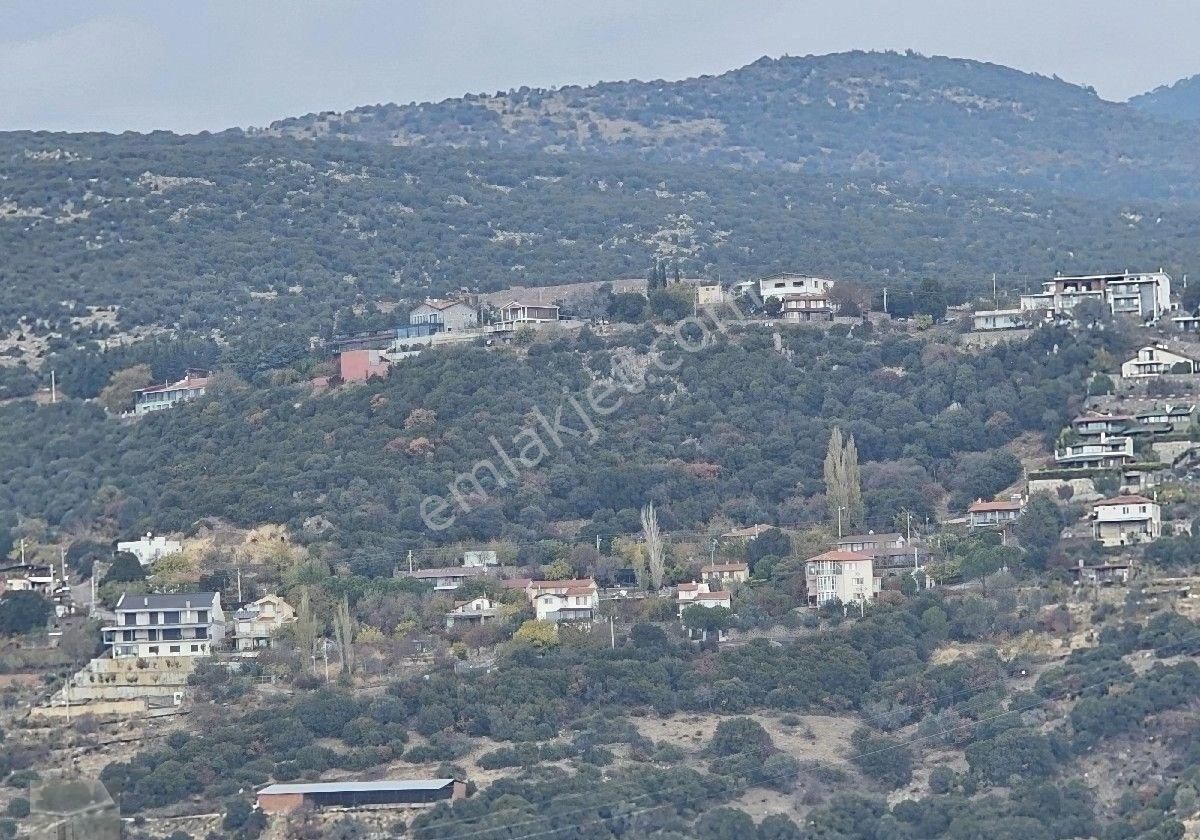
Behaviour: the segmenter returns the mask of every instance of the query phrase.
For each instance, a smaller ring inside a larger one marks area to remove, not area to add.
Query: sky
[[[431,101],[528,85],[543,87],[626,79],[675,79],[722,72],[768,56],[817,54],[855,49],[894,49],[991,61],[1093,87],[1106,99],[1117,100],[1200,72],[1200,2],[1196,0],[895,0],[543,0],[104,0],[4,0],[0,15],[0,130],[198,131],[264,125],[278,118],[385,102]]]

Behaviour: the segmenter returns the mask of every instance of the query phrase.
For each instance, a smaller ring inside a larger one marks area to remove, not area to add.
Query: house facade
[[[786,322],[803,323],[832,321],[834,316],[834,310],[826,293],[803,294],[782,296],[780,317]]]
[[[1159,376],[1172,373],[1192,374],[1200,370],[1200,362],[1162,344],[1141,346],[1133,357],[1122,364],[1121,375],[1123,379],[1132,379]]]
[[[473,578],[486,575],[488,570],[484,567],[441,567],[414,571],[410,573],[406,572],[401,575],[432,583],[435,591],[451,591],[457,589],[466,581]]]
[[[783,299],[789,296],[804,295],[827,295],[835,282],[831,280],[813,276],[787,273],[760,279],[758,283],[758,292],[761,299],[765,301],[771,298]]]
[[[531,581],[526,588],[527,596],[534,607],[537,620],[555,623],[589,623],[594,620],[595,612],[599,605],[598,587],[594,579],[586,579],[551,581]]]
[[[722,585],[728,583],[743,583],[749,579],[749,565],[743,562],[733,562],[735,563],[713,564],[701,569],[701,581],[713,585]]]
[[[116,624],[102,628],[102,637],[113,658],[137,657],[142,658],[192,656],[208,656],[224,636],[225,620],[218,593],[148,594],[124,593],[116,605]]]
[[[204,395],[210,379],[210,372],[198,369],[187,369],[184,378],[176,382],[135,390],[135,399],[134,416],[141,416],[156,411],[168,409],[183,402],[189,401]]]
[[[874,573],[878,578],[892,578],[925,568],[929,557],[928,547],[919,540],[907,540],[904,535],[894,532],[877,534],[873,533],[845,536],[837,540],[835,547],[840,550],[864,554],[872,558]]]
[[[973,330],[980,331],[1013,330],[1029,327],[1030,319],[1027,313],[1021,309],[996,309],[994,310],[980,310],[973,313]]]
[[[278,595],[267,595],[237,610],[234,614],[234,648],[240,652],[249,652],[270,648],[272,635],[282,627],[296,620],[295,609]]]
[[[1155,541],[1161,534],[1161,507],[1151,499],[1138,495],[1116,497],[1099,502],[1093,506],[1092,537],[1107,547],[1134,545]]]
[[[679,613],[682,617],[683,610],[692,605],[699,605],[707,608],[714,607],[723,607],[727,609],[732,609],[732,597],[729,591],[712,589],[707,581],[700,582],[684,583],[678,585],[676,594]]]
[[[808,605],[815,608],[836,600],[844,604],[867,601],[873,598],[880,588],[880,582],[875,578],[873,559],[868,555],[857,552],[835,549],[808,559],[805,565],[805,573]]]
[[[968,507],[968,523],[971,528],[990,527],[1005,525],[1014,521],[1020,516],[1024,509],[1024,500],[1016,499],[997,501],[986,501],[978,499]]]
[[[1080,303],[1086,300],[1094,300],[1105,305],[1113,315],[1132,317],[1144,322],[1155,321],[1170,310],[1171,277],[1163,271],[1144,273],[1129,273],[1059,276],[1043,283],[1041,292],[1020,296],[1020,309],[1029,312],[1041,310],[1051,317],[1066,317]]]
[[[436,324],[439,331],[450,332],[461,332],[479,328],[479,317],[476,308],[460,300],[436,299],[427,299],[425,302],[411,310],[409,320],[412,326]]]
[[[512,301],[497,310],[496,318],[490,326],[493,331],[512,331],[524,326],[530,326],[535,327],[547,324],[557,323],[560,319],[560,309],[557,305],[529,304]]]
[[[142,539],[131,541],[121,541],[116,544],[116,552],[125,552],[134,555],[143,566],[148,566],[167,556],[178,554],[182,552],[182,542],[177,540],[170,540],[160,536],[155,537],[148,533]]]
[[[477,626],[493,622],[499,617],[499,611],[495,602],[487,597],[479,597],[457,606],[445,614],[445,625],[447,629]]]
[[[1118,467],[1131,463],[1135,460],[1133,438],[1125,435],[1113,435],[1102,433],[1096,437],[1085,439],[1077,443],[1069,444],[1055,451],[1054,460],[1059,466],[1071,468],[1105,468]]]

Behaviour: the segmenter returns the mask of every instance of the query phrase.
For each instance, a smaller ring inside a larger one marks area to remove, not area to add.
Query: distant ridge
[[[1161,86],[1153,90],[1130,99],[1129,104],[1145,113],[1157,118],[1181,122],[1200,121],[1200,74],[1178,81],[1168,86]]]
[[[523,87],[506,93],[466,96],[437,103],[375,105],[280,120],[254,132],[306,139],[328,137],[395,145],[507,148],[739,166],[773,167],[817,173],[877,174],[923,181],[953,181],[1114,197],[1200,199],[1200,164],[1191,132],[1128,104],[1103,101],[1091,89],[998,65],[971,60],[889,52],[850,52],[820,56],[765,58],[731,72],[674,82],[621,81],[548,90]]]

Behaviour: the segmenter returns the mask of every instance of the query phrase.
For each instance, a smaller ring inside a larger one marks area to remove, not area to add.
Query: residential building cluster
[[[1165,271],[1137,273],[1126,271],[1108,274],[1058,276],[1043,282],[1041,291],[1020,295],[1017,308],[979,310],[974,313],[974,330],[983,331],[1031,328],[1043,323],[1070,321],[1076,307],[1087,300],[1102,305],[1111,316],[1132,318],[1142,323],[1154,323],[1171,311],[1171,278]]]

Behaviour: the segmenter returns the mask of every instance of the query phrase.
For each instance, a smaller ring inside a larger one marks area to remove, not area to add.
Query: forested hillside
[[[854,435],[863,461],[867,525],[887,529],[900,508],[923,520],[947,492],[955,506],[998,492],[1019,476],[1017,461],[1004,452],[988,453],[1024,431],[1051,434],[1065,423],[1095,351],[1102,346],[1121,352],[1116,332],[1074,339],[1064,331],[1045,331],[1030,343],[972,355],[898,334],[874,344],[868,329],[846,338],[812,329],[786,332],[783,356],[773,349],[769,331],[755,329],[698,353],[682,354],[679,371],[648,376],[644,389],[625,394],[620,410],[597,424],[596,438],[569,439],[536,470],[502,489],[484,481],[489,498],[440,533],[425,528],[420,513],[423,496],[448,494],[448,486],[494,452],[490,437],[506,443],[532,423],[534,409],[552,417],[567,393],[580,394],[593,381],[611,376],[614,357],[634,351],[633,367],[657,335],[649,327],[607,342],[587,332],[501,353],[475,348],[432,352],[398,366],[387,380],[339,394],[311,396],[309,386],[219,384],[205,400],[128,425],[106,420],[99,404],[75,402],[39,408],[28,402],[0,408],[0,507],[65,529],[94,524],[117,533],[188,529],[200,517],[219,516],[241,524],[286,523],[303,534],[311,517],[326,520],[329,530],[308,533],[307,537],[371,556],[362,573],[388,573],[400,551],[432,541],[505,538],[523,543],[556,537],[565,522],[583,526],[583,535],[636,532],[640,505],[654,499],[666,528],[700,528],[716,515],[734,523],[766,521],[801,526],[825,519],[821,465],[832,425]]]
[[[1200,198],[1200,166],[1189,131],[1126,105],[1102,100],[1090,89],[984,62],[909,54],[853,52],[823,56],[766,58],[727,73],[674,82],[613,82],[552,90],[523,88],[505,93],[472,95],[435,104],[370,105],[342,113],[321,113],[274,122],[265,133],[307,138],[332,136],[398,145],[512,148],[622,156],[636,154],[655,161],[685,161],[792,169],[821,174],[857,174],[1050,190],[1120,198]]]
[[[465,287],[484,289],[642,276],[655,257],[676,261],[684,272],[731,280],[798,268],[894,290],[931,278],[959,297],[990,289],[992,271],[1021,288],[1055,272],[1144,265],[1182,272],[1197,261],[1199,210],[1139,201],[1094,203],[1027,193],[795,173],[476,150],[412,149],[328,141],[317,144],[237,136],[9,134],[0,141],[0,332],[24,316],[58,323],[82,307],[118,305],[120,326],[154,325],[198,333],[216,328],[234,337],[287,327],[282,343],[331,332],[336,312],[356,303],[412,300]]]

